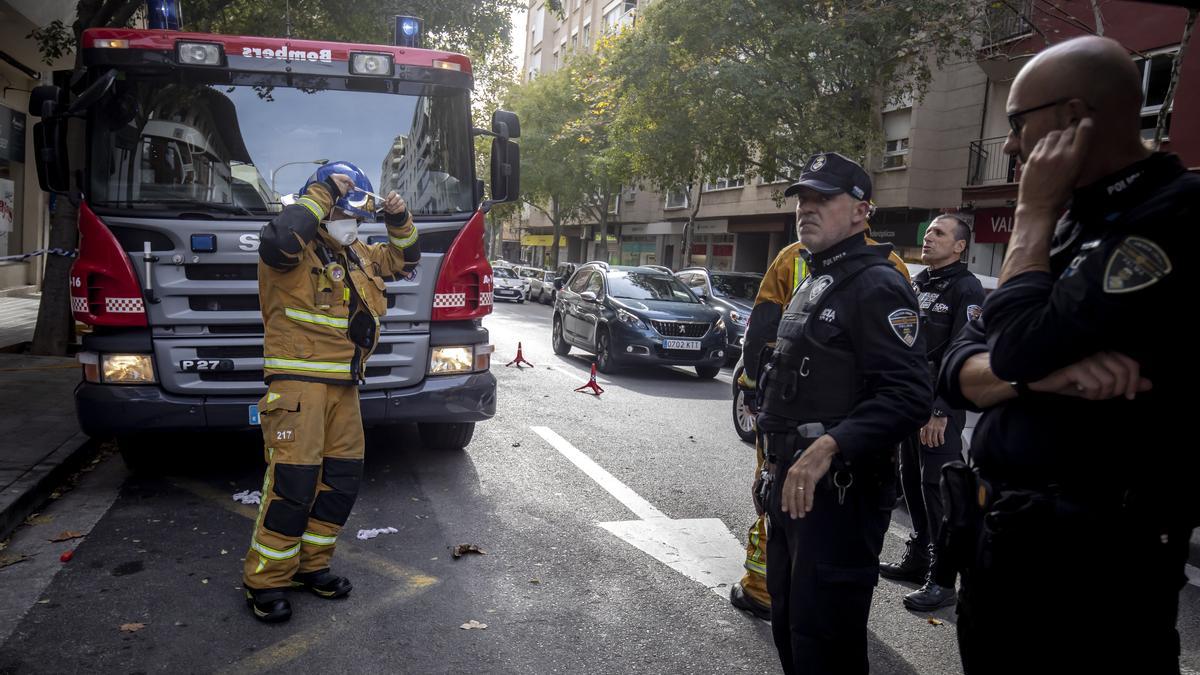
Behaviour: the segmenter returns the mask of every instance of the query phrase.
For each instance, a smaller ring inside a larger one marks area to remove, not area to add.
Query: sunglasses
[[[1010,127],[1014,135],[1019,137],[1025,124],[1024,116],[1034,112],[1062,104],[1070,101],[1077,97],[1065,97],[1040,105],[1024,109],[1010,113],[1007,116]],[[1083,102],[1088,110],[1095,110],[1090,104]]]

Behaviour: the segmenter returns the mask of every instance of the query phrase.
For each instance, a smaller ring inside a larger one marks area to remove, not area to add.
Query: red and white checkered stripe
[[[458,307],[462,307],[466,305],[466,293],[446,293],[444,294],[435,294],[433,305],[435,308]]]
[[[105,305],[105,311],[111,313],[144,313],[144,306],[142,298],[119,298],[107,297]]]
[[[87,313],[89,310],[89,306],[86,298],[72,295],[70,296],[71,302],[71,308],[72,312],[83,313]]]
[[[482,307],[482,305],[493,305],[493,292],[481,292],[480,297],[479,303]]]

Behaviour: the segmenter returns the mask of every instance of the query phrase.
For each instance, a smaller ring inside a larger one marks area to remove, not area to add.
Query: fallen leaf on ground
[[[470,620],[468,623],[461,624],[460,628],[465,630],[478,629],[486,629],[488,624],[481,623],[475,620]]]
[[[25,524],[31,526],[47,524],[54,520],[54,516],[41,514],[33,514],[24,521]]]
[[[74,550],[68,550],[60,555],[60,562],[65,563],[70,561],[73,557]]]
[[[534,579],[530,579],[530,583],[535,584],[540,584],[540,580],[536,578],[532,578]]]
[[[145,628],[145,623],[127,623],[120,626],[120,630],[123,632],[133,633]]]
[[[57,537],[47,540],[51,542],[61,542],[84,537],[85,533],[70,531],[62,531]]]
[[[927,621],[932,625],[937,626],[941,626],[944,622],[938,619],[930,617]]]
[[[468,553],[483,555],[487,553],[478,546],[474,544],[459,544],[453,548],[453,556],[455,559],[459,558]]]
[[[30,557],[23,554],[6,554],[1,556],[0,557],[0,569],[26,560]]]
[[[220,552],[221,555],[227,555],[228,553],[229,552],[225,549],[222,549]]]
[[[209,583],[209,579],[205,578],[201,580],[202,585],[203,584],[207,584]]]

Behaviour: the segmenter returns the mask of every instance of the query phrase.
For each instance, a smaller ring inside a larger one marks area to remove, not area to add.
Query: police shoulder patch
[[[905,308],[901,308],[891,312],[888,316],[888,321],[895,335],[908,347],[912,347],[917,338],[919,329],[919,318],[917,313],[913,310]]]
[[[973,321],[979,318],[982,313],[982,307],[979,305],[972,304],[967,306],[966,311],[967,321]]]
[[[1146,288],[1156,283],[1170,273],[1173,267],[1166,253],[1155,243],[1142,237],[1130,236],[1124,239],[1114,250],[1110,256],[1105,269],[1103,289],[1105,293],[1128,293]]]

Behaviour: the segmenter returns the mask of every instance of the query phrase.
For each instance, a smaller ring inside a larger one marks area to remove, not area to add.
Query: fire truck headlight
[[[154,383],[156,380],[154,372],[152,355],[147,354],[101,354],[101,381],[108,384],[135,384]]]
[[[206,43],[181,42],[177,44],[178,61],[182,64],[189,65],[220,66],[223,61],[223,53],[222,46],[218,44]]]
[[[364,53],[353,53],[351,60],[351,73],[359,75],[388,76],[392,75],[392,56],[386,54]]]
[[[429,375],[464,373],[472,371],[474,364],[474,357],[471,346],[441,346],[431,348]]]

